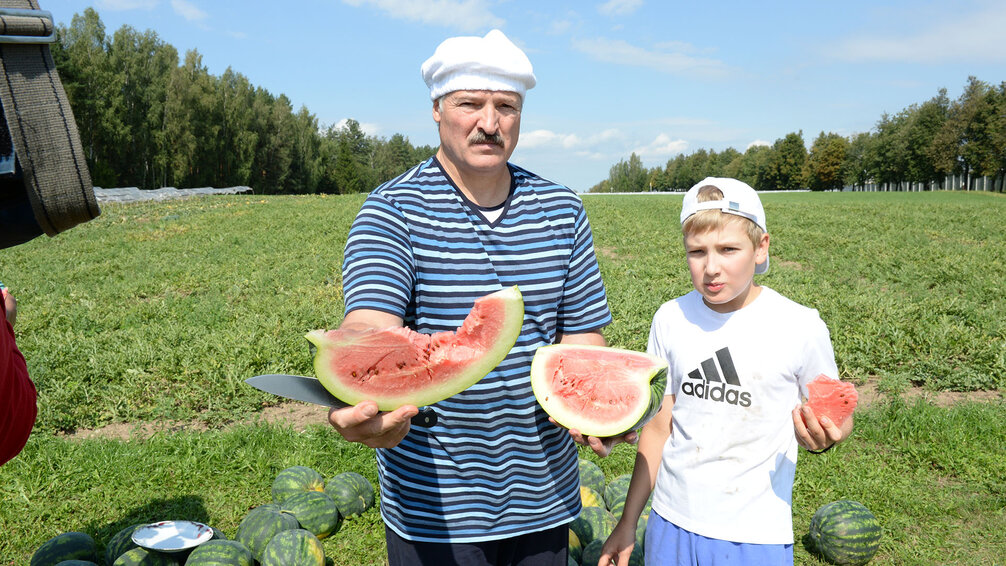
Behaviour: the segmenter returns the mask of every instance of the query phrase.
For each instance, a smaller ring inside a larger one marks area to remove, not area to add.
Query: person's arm
[[[603,546],[599,565],[606,566],[612,562],[619,566],[628,566],[628,561],[635,543],[635,534],[639,519],[655,485],[656,476],[662,458],[663,448],[672,431],[672,410],[674,402],[674,395],[668,395],[664,399],[661,409],[643,428],[640,435],[634,466],[621,518]]]
[[[410,419],[418,413],[418,408],[412,405],[406,405],[389,412],[379,412],[375,401],[364,401],[352,407],[330,409],[328,417],[330,423],[347,441],[360,443],[372,448],[389,448],[397,445],[403,439],[410,429]],[[382,311],[367,309],[359,309],[348,312],[338,329],[350,332],[358,332],[403,326],[403,318]]]
[[[578,430],[572,429],[568,432],[576,443],[589,446],[599,457],[606,457],[617,444],[624,442],[634,444],[638,439],[638,433],[634,431],[627,432],[624,436],[602,438],[583,436]],[[607,345],[606,341],[600,331],[579,333],[559,334],[556,342],[562,344],[569,344],[603,346]],[[554,419],[549,419],[554,423]]]

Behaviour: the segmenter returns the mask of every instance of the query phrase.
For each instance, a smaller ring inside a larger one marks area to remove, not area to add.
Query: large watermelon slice
[[[596,346],[557,344],[538,348],[532,361],[531,380],[533,391],[539,403],[555,421],[566,428],[578,430],[583,435],[601,437],[617,436],[639,428],[657,413],[664,396],[668,366],[664,360],[648,354],[615,348]]]
[[[807,385],[809,397],[807,403],[817,417],[826,416],[840,427],[856,408],[858,400],[858,395],[852,383],[838,380],[821,374]]]
[[[404,405],[429,405],[461,392],[483,378],[503,360],[516,342],[522,327],[524,315],[522,295],[517,287],[513,286],[477,299],[462,325],[456,332],[421,334],[404,327],[358,332],[314,330],[305,336],[318,347],[314,363],[318,379],[334,396],[351,405],[367,400],[374,400],[382,411],[393,410]]]

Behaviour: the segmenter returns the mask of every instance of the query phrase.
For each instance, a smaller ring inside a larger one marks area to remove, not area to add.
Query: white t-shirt
[[[708,308],[696,290],[666,303],[654,314],[647,351],[668,361],[670,382],[667,392],[676,396],[672,410],[672,433],[664,447],[653,497],[653,510],[683,529],[711,538],[735,542],[763,544],[793,544],[791,503],[798,448],[791,412],[807,394],[806,384],[820,374],[838,377],[828,329],[815,310],[798,304],[763,286],[755,301],[739,310],[724,315]]]

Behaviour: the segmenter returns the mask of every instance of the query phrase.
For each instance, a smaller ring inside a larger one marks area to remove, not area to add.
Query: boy
[[[853,419],[847,419],[841,429],[825,417],[816,418],[808,406],[800,406],[808,382],[820,374],[837,377],[837,369],[827,328],[814,309],[806,308],[753,281],[754,275],[768,271],[769,241],[763,208],[754,189],[739,180],[709,177],[691,188],[684,197],[681,218],[686,258],[695,291],[661,305],[652,322],[648,351],[669,361],[670,386],[662,409],[641,431],[634,470],[622,518],[604,546],[600,563],[627,566],[638,519],[651,492],[654,496],[647,527],[645,561],[647,565],[793,564],[791,494],[799,445],[811,451],[823,451],[850,435]]]

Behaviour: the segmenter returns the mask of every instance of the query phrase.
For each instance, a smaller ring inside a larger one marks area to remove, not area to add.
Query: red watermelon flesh
[[[307,338],[319,348],[314,363],[318,379],[337,398],[352,405],[368,399],[377,402],[379,410],[392,410],[403,405],[429,405],[451,396],[469,387],[494,369],[506,356],[515,343],[523,324],[523,302],[518,287],[512,287],[477,299],[461,327],[455,332],[424,334],[402,327],[366,331],[318,330],[308,333]]]
[[[858,395],[852,383],[830,378],[822,374],[807,385],[809,396],[807,403],[817,417],[826,416],[834,422],[840,428],[844,422],[853,412],[857,405]]]

